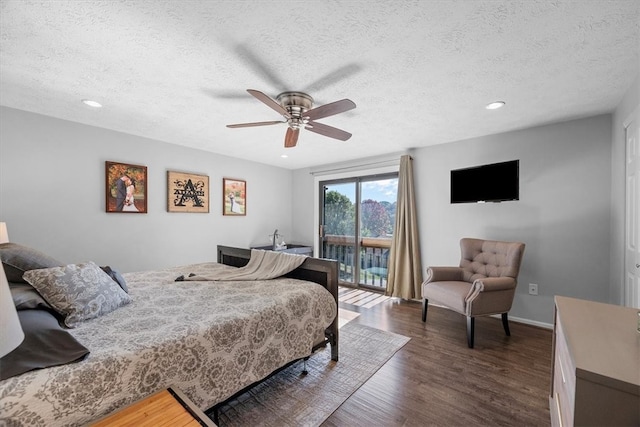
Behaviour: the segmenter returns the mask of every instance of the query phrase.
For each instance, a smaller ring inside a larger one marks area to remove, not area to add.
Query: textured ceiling
[[[341,1],[47,1],[0,0],[0,105],[292,169],[379,155],[554,122],[611,112],[638,74],[640,59],[640,1],[450,1],[345,0]],[[236,129],[224,127],[231,123],[278,120],[280,116],[248,94],[245,89],[257,89],[275,98],[283,90],[307,91],[319,105],[349,97],[358,107],[354,110],[318,121],[354,133],[346,143],[302,130],[297,148],[283,149],[285,125]],[[105,105],[102,109],[89,109],[79,101],[88,97]],[[494,100],[506,100],[506,107],[491,112],[483,107]]]

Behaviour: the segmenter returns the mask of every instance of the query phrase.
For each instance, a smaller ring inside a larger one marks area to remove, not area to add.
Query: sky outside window
[[[372,181],[366,181],[361,183],[361,196],[362,200],[372,199],[378,201],[386,201],[390,203],[396,202],[397,198],[397,192],[398,178],[393,178],[391,179],[387,179]],[[343,184],[331,184],[331,190],[336,191],[348,197],[351,202],[355,204],[355,186],[351,183],[345,183]]]

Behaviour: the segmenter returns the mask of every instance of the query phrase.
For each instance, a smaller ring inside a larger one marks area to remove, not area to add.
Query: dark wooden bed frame
[[[333,296],[337,307],[338,303],[338,265],[337,261],[333,260],[314,258],[308,257],[301,266],[286,275],[286,277],[309,281],[320,284],[328,290]],[[237,267],[243,267],[248,263],[251,256],[251,250],[248,249],[217,245],[217,262],[221,264]],[[338,315],[325,332],[325,342],[316,346],[313,350],[330,343],[331,349],[331,359],[338,362]]]
[[[338,261],[308,257],[301,266],[284,276],[317,283],[326,288],[333,296],[338,307]],[[251,250],[248,249],[217,245],[217,262],[223,264],[235,267],[243,267],[248,263],[251,257]],[[338,362],[338,314],[331,324],[325,331],[325,340],[315,345],[311,351],[310,356],[316,350],[329,344],[331,348],[331,359]],[[265,378],[246,387],[224,401],[217,404],[205,411],[218,425],[219,409],[277,373],[301,359],[293,361],[278,369]],[[305,356],[304,360],[309,359]]]

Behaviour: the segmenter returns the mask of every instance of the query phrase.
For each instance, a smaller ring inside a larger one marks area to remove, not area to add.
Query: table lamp
[[[3,267],[1,267],[0,282],[0,357],[4,356],[12,351],[21,344],[24,338],[24,333],[22,329],[12,297],[6,276]]]
[[[4,222],[0,222],[0,244],[9,242],[9,238],[6,223]]]

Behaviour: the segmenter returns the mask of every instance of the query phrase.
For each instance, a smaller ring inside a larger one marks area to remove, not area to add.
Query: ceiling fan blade
[[[308,93],[317,92],[329,86],[337,83],[338,81],[343,80],[358,72],[363,68],[359,63],[351,63],[343,66],[331,72],[305,87],[302,91]]]
[[[299,134],[299,129],[296,129],[288,128],[286,133],[284,146],[287,148],[295,147],[296,146]]]
[[[342,99],[344,100],[337,101],[314,108],[305,112],[303,116],[311,120],[315,120],[344,112],[355,108],[356,104],[352,101],[348,99]]]
[[[246,44],[237,44],[234,49],[238,55],[239,59],[243,60],[248,67],[258,76],[261,78],[266,78],[269,84],[273,86],[273,89],[284,91],[287,86],[279,77],[272,67],[268,65],[266,61],[261,58],[260,55]]]
[[[352,134],[340,129],[320,123],[309,121],[306,126],[305,129],[319,134],[325,136],[333,138],[344,141],[348,140],[352,135]]]
[[[286,109],[281,106],[278,102],[271,98],[267,95],[259,91],[251,89],[246,90],[253,96],[280,114],[287,118],[291,118],[290,114],[288,113]]]
[[[264,122],[259,122],[247,123],[235,124],[225,125],[229,128],[236,128],[249,127],[262,126],[286,123],[285,121],[266,121]]]
[[[221,90],[206,89],[202,91],[212,98],[219,99],[245,100],[252,100],[246,97],[246,93],[243,91]]]

